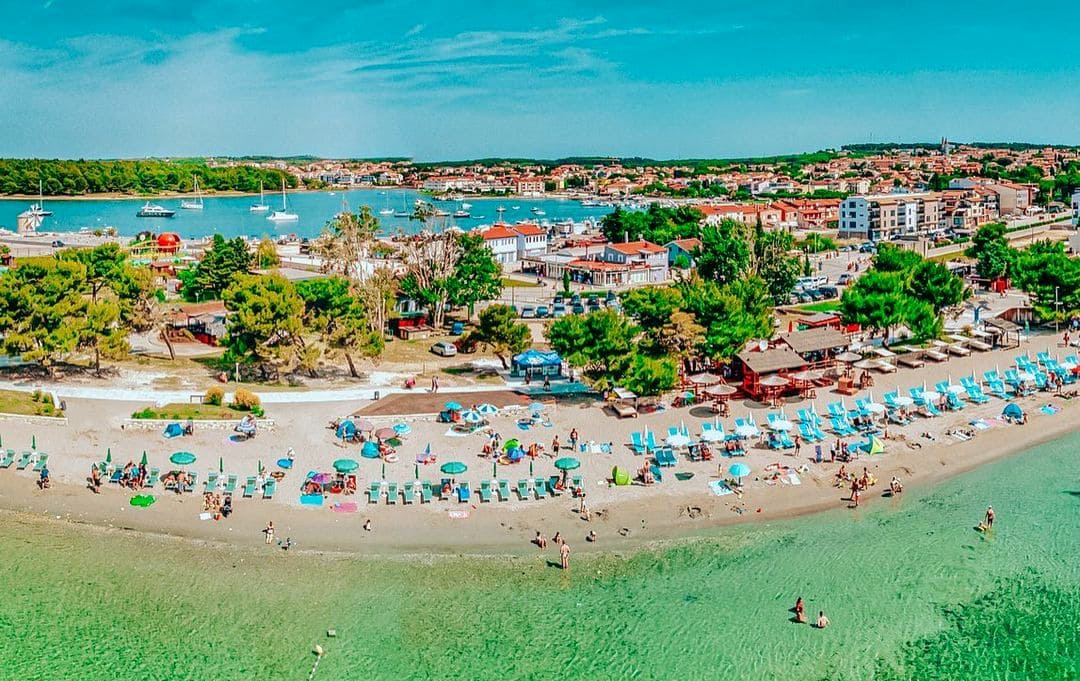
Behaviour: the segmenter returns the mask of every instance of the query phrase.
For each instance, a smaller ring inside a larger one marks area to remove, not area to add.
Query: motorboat
[[[137,213],[137,217],[144,218],[171,218],[175,216],[175,211],[163,207],[159,205],[147,202]]]

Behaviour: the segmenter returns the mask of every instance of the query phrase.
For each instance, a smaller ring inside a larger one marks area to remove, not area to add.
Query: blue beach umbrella
[[[1023,411],[1021,407],[1014,403],[1007,404],[1002,413],[1003,417],[1014,419],[1023,419]]]
[[[529,405],[529,410],[535,413],[543,411],[545,409],[545,405],[539,402],[534,402]]]
[[[468,423],[480,423],[483,419],[482,415],[478,411],[470,409],[462,413],[462,419]]]
[[[485,403],[480,405],[477,409],[481,414],[488,416],[497,414],[499,410],[495,405],[489,403]]]
[[[369,459],[375,459],[380,458],[380,451],[378,445],[373,441],[366,441],[361,449],[361,457]]]
[[[398,423],[393,426],[393,430],[399,435],[406,435],[411,433],[411,428],[407,423],[401,422],[403,423]]]
[[[457,402],[452,401],[444,404],[445,409],[452,411],[462,411],[462,406]]]
[[[729,473],[735,478],[739,479],[750,474],[752,469],[747,464],[739,462],[731,465],[729,468]]]

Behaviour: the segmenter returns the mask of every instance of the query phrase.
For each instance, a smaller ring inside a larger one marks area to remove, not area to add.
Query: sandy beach
[[[692,462],[681,456],[676,469],[666,469],[663,483],[614,488],[608,482],[613,465],[634,472],[643,462],[629,449],[630,433],[646,427],[662,435],[668,426],[684,424],[694,436],[707,416],[699,409],[672,409],[621,421],[590,404],[560,404],[545,412],[553,426],[518,430],[514,411],[494,416],[491,424],[503,437],[550,446],[556,434],[565,445],[571,428],[578,429],[582,441],[613,442],[611,454],[577,453],[592,520],[582,521],[577,511],[580,502],[565,495],[544,500],[480,502],[477,494],[465,505],[452,501],[410,506],[367,503],[368,482],[382,477],[382,462],[358,457],[358,445],[343,446],[325,424],[374,403],[366,402],[268,404],[268,416],[276,421],[274,429],[246,442],[233,442],[228,429],[196,429],[194,436],[168,441],[156,430],[122,428],[126,417],[146,403],[69,398],[66,425],[0,420],[3,447],[24,451],[35,438],[39,450],[48,452],[54,485],[38,491],[32,471],[0,470],[0,508],[58,521],[240,545],[260,544],[265,523],[274,521],[278,538],[291,537],[300,550],[388,555],[417,554],[519,554],[534,550],[528,543],[536,531],[576,538],[581,549],[629,549],[731,523],[760,522],[848,506],[848,488],[833,486],[840,463],[828,463],[829,439],[822,444],[826,462],[814,463],[814,445],[803,444],[799,456],[754,446],[742,460],[752,468],[742,499],[714,496],[708,487],[734,460],[716,456],[712,461]],[[1018,401],[1030,417],[1027,426],[1010,425],[997,420],[1005,403],[996,399],[933,419],[917,418],[909,426],[890,426],[884,455],[863,456],[846,467],[859,474],[865,465],[878,482],[863,498],[866,505],[903,503],[903,499],[880,498],[894,474],[908,487],[925,486],[1076,430],[1077,402],[1038,392]],[[98,495],[85,489],[89,468],[111,449],[114,462],[138,461],[145,449],[151,465],[166,469],[171,451],[195,452],[201,480],[222,461],[226,473],[254,476],[259,462],[270,468],[291,446],[296,452],[295,468],[284,477],[273,500],[235,498],[235,512],[227,521],[198,520],[204,504],[201,493],[179,496],[156,488],[157,503],[145,510],[128,505],[131,492],[107,484]],[[386,479],[400,483],[414,478],[414,457],[429,444],[439,463],[420,467],[420,479],[439,481],[438,464],[461,460],[470,470],[460,477],[474,487],[492,476],[492,461],[482,456],[483,435],[447,437],[448,427],[429,416],[367,416],[378,428],[404,421],[413,429],[398,450],[400,461],[386,464]],[[1009,366],[1016,355],[1046,349],[1047,336],[1015,349],[980,354],[890,375],[877,375],[873,394],[944,380]],[[350,498],[332,494],[323,508],[301,507],[298,490],[306,470],[328,471],[338,457],[360,461],[358,493]],[[764,481],[766,467],[773,462],[799,469],[800,486]],[[733,404],[731,416],[720,420],[728,430],[751,410],[759,424],[766,423],[764,407],[750,402]],[[978,418],[992,425],[964,443],[945,434]],[[528,463],[499,467],[498,476],[514,482],[529,476]],[[556,474],[553,457],[539,456],[534,464],[535,476]],[[485,401],[482,394],[439,394],[447,400],[457,399],[467,406]],[[815,402],[819,413],[841,395],[821,389]],[[333,501],[355,501],[359,511],[340,514],[329,509]],[[811,402],[792,401],[783,407],[790,420]],[[675,480],[672,471],[695,473],[691,480]],[[596,544],[579,541],[590,531],[598,533]],[[1056,414],[1043,414],[1039,408],[1050,403],[1059,409]],[[366,519],[372,520],[372,532],[361,529]]]

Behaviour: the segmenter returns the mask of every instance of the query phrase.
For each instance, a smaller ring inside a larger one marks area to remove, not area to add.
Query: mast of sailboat
[[[282,175],[282,212],[286,212],[287,208],[286,201],[285,179]]]

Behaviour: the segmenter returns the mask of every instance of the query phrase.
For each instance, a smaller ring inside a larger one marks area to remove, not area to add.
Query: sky
[[[308,3],[274,0],[0,0],[0,156],[80,158],[269,154],[338,157],[403,156],[426,160],[511,156],[554,158],[571,155],[642,156],[656,158],[732,157],[808,151],[867,141],[1005,140],[1080,144],[1080,49],[1072,0],[1046,0],[1035,9],[995,0],[971,4],[916,0],[895,3],[836,0],[621,2],[433,2],[320,0]]]

